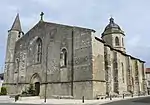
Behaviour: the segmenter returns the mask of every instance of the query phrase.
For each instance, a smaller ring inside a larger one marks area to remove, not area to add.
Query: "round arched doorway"
[[[38,96],[40,92],[40,85],[41,79],[38,73],[36,73],[32,75],[30,83],[33,84],[34,89],[35,91],[35,95]]]

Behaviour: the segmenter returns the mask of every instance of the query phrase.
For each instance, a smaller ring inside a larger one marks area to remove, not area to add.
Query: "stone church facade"
[[[134,95],[143,94],[147,94],[144,67],[145,62],[139,59],[127,54],[125,49],[124,42],[124,33],[119,26],[115,23],[113,18],[110,18],[110,22],[106,27],[103,33],[101,38],[95,37],[95,30],[86,28],[65,25],[48,22],[43,21],[43,17],[41,15],[41,20],[31,29],[25,34],[22,31],[20,22],[19,15],[17,15],[12,27],[8,32],[7,49],[6,54],[4,78],[4,83],[3,85],[7,87],[9,94],[13,94],[20,93],[25,90],[26,90],[29,84],[34,84],[35,89],[38,95],[43,99],[46,94],[46,97],[51,98],[54,96],[74,96],[72,98],[81,99],[83,95],[86,99],[94,99],[100,96],[129,94],[133,93]]]

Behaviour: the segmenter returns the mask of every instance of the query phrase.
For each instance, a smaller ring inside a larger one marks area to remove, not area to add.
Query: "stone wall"
[[[118,57],[119,61],[118,60],[119,66],[117,67],[119,67],[118,71],[119,77],[118,75],[119,79],[119,94],[126,94],[127,90],[127,83],[126,79],[127,81],[126,77],[126,73],[127,75],[126,70],[126,65],[127,67],[126,60],[126,56],[121,53],[118,53]]]
[[[93,61],[93,74],[92,72],[93,78],[93,98],[97,98],[95,97],[101,95],[106,95],[106,88],[105,69],[104,53],[104,43],[101,42],[95,39],[94,35],[93,34],[92,43],[92,52],[93,50],[92,54],[93,58],[92,57]]]
[[[14,30],[10,30],[11,31],[8,31],[7,46],[6,51],[5,62],[4,77],[4,83],[8,90],[9,90],[8,92],[9,94],[13,94],[14,92],[13,88],[14,89],[15,89],[14,86],[15,82],[14,81],[14,77],[13,72],[14,74],[14,70],[15,58],[14,60],[15,50],[16,42],[20,37],[17,36],[20,34],[19,31]],[[9,84],[11,85],[13,86],[9,86]]]
[[[135,91],[133,90],[140,91],[135,89],[134,88],[134,84],[135,74],[136,68],[138,71],[139,88],[141,92],[144,90],[143,85],[143,79],[144,77],[141,70],[143,69],[142,63],[137,60],[137,67],[135,64],[135,60],[131,57],[113,48],[108,45],[105,45],[106,43],[100,39],[96,38],[94,35],[93,30],[84,28],[70,26],[51,23],[43,22],[39,22],[20,39],[12,38],[12,41],[8,41],[8,45],[6,57],[6,62],[14,62],[5,66],[8,71],[5,74],[5,81],[10,82],[12,85],[8,85],[8,89],[9,93],[20,93],[28,87],[30,83],[40,82],[40,95],[43,99],[45,95],[45,85],[46,87],[46,96],[50,98],[54,96],[72,96],[77,99],[81,99],[83,96],[87,99],[93,99],[99,96],[103,96],[108,95],[113,93],[122,94],[128,92]],[[107,43],[114,47],[114,37],[118,35],[112,35],[112,37],[106,35],[104,39]],[[39,61],[37,60],[38,54],[38,45],[37,40],[41,41],[41,57]],[[121,50],[123,51],[125,50],[123,45],[121,45],[123,49]],[[19,40],[16,43],[12,42],[17,40]],[[123,39],[121,35],[117,36]],[[19,33],[15,33],[16,36]],[[63,52],[65,49],[65,53]],[[9,48],[12,47],[12,49]]]
[[[111,79],[111,94],[113,94],[114,90],[114,77],[113,79],[114,68],[113,70],[114,66],[113,64],[114,62],[114,54],[112,50],[110,48],[110,56],[111,62],[110,60],[111,65],[110,69],[111,67],[111,77],[110,75]]]
[[[92,81],[92,44],[91,31],[75,28],[74,37],[74,82],[75,80],[74,85],[74,97],[77,98],[82,98],[82,96],[85,96],[85,99],[90,99],[94,98],[92,96],[93,87],[91,86],[93,86]]]
[[[74,99],[75,98],[82,98],[82,96],[85,96],[85,99],[91,99],[92,97],[92,62],[91,36],[91,30],[82,28],[56,24],[40,22],[36,25],[24,36],[18,41],[17,41],[15,49],[15,59],[19,59],[19,63],[17,67],[17,62],[16,62],[14,67],[15,67],[14,77],[14,81],[22,84],[21,88],[19,90],[20,93],[23,90],[26,85],[22,85],[25,84],[30,84],[31,82],[31,78],[32,78],[34,74],[38,74],[39,81],[41,84],[40,96],[43,97],[45,93],[45,83],[47,83],[47,90],[48,92],[47,97],[50,97],[54,95],[64,95],[71,96],[73,92]],[[37,62],[37,53],[36,40],[40,38],[42,41],[42,58],[41,62]],[[62,49],[66,49],[67,53],[67,62],[66,66],[61,67],[60,62],[60,54],[62,50]],[[72,77],[73,74],[73,79]],[[47,75],[47,80],[46,78]]]
[[[112,72],[113,74],[112,69],[113,68],[111,68],[113,64],[112,63],[112,56],[110,48],[107,46],[105,46],[104,49],[104,53],[105,67],[105,73],[106,87],[106,94],[109,95],[111,94],[113,86],[112,87],[113,83],[113,77]]]
[[[111,34],[110,35],[106,35],[101,38],[106,42],[106,43],[112,47],[113,47],[113,38]]]
[[[131,61],[132,65],[132,74],[133,84],[132,82],[133,86],[133,92],[137,94],[138,92],[138,87],[136,75],[137,73],[136,74],[137,70],[136,68],[137,64],[136,66],[136,60],[132,59],[131,58],[132,63]]]
[[[144,83],[143,79],[144,79],[143,75],[142,71],[143,72],[142,66],[142,62],[138,61],[139,69],[139,83],[140,89],[140,93],[143,93],[145,91],[144,88]]]

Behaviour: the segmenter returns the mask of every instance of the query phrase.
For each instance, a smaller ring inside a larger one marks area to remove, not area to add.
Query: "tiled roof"
[[[105,44],[104,45],[104,46],[108,46],[111,50],[115,50],[115,51],[119,52],[124,55],[127,56],[131,57],[131,59],[135,59],[140,61],[141,62],[145,63],[146,62],[138,58],[132,56],[128,54],[122,52],[122,51],[115,49],[109,45],[103,40],[97,37],[95,37],[95,39]]]
[[[146,68],[146,73],[150,73],[150,68]]]

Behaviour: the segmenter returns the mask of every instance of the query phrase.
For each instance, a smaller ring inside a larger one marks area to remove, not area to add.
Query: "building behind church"
[[[149,96],[150,94],[150,68],[146,68],[146,75],[147,85],[147,89]]]
[[[33,84],[37,95],[42,96],[40,97],[44,99],[45,93],[48,98],[52,98],[54,96],[72,96],[76,99],[81,99],[83,95],[87,99],[94,99],[100,96],[118,95],[127,94],[135,94],[133,95],[145,94],[147,93],[145,76],[144,67],[145,62],[141,60],[126,53],[124,41],[125,34],[120,27],[120,26],[115,23],[113,18],[110,18],[109,23],[106,27],[103,33],[101,38],[96,37],[95,33],[96,31],[92,29],[66,25],[53,23],[44,21],[42,15],[40,21],[31,29],[25,34],[23,33],[19,17],[18,13],[11,28],[8,32],[7,48],[6,55],[5,65],[4,80],[4,84],[7,88],[9,94],[13,94],[20,93],[28,88],[29,84]]]

